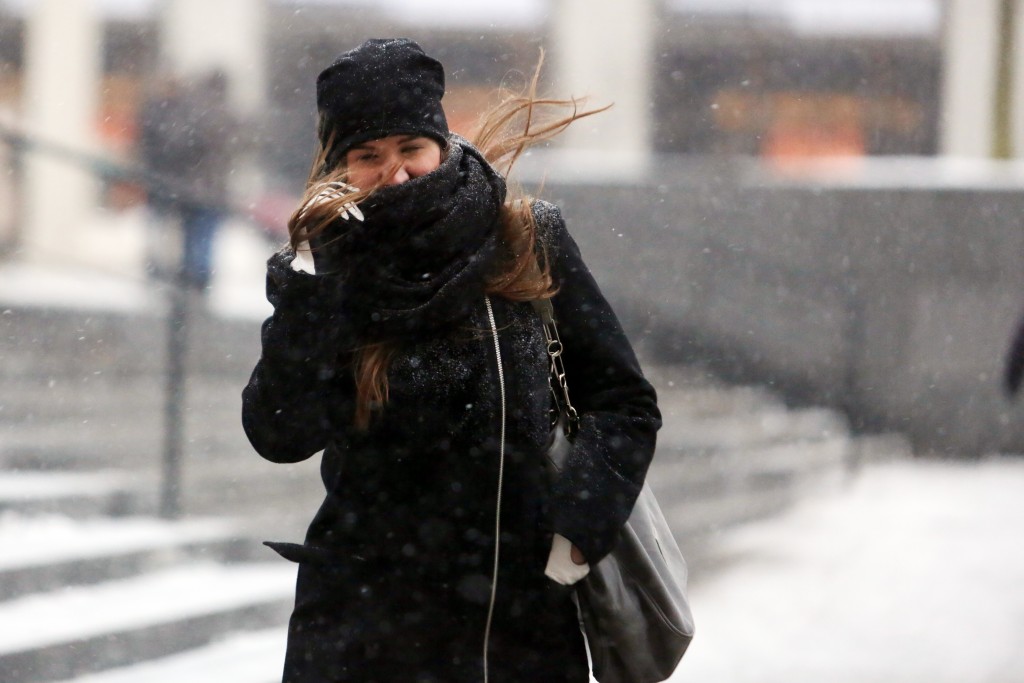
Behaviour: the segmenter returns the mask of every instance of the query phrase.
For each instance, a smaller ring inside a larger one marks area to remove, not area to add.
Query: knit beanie
[[[360,46],[337,57],[317,78],[317,103],[321,118],[320,139],[325,146],[333,132],[334,144],[329,161],[336,162],[345,151],[362,142],[398,134],[411,134],[432,137],[444,147],[449,130],[441,102],[445,89],[445,77],[441,63],[425,54],[418,44],[408,39],[370,39]]]

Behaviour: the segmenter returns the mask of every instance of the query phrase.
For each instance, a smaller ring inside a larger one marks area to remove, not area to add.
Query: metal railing
[[[164,381],[162,454],[158,513],[164,518],[176,518],[182,515],[181,494],[187,366],[189,336],[195,305],[185,273],[185,249],[181,247],[177,264],[170,273],[155,273],[168,284],[168,313],[166,323],[166,355]],[[14,174],[21,174],[26,154],[39,154],[84,169],[102,181],[131,183],[144,189],[150,202],[159,201],[173,212],[179,213],[186,207],[215,209],[223,215],[254,222],[250,214],[228,203],[215,202],[195,194],[181,178],[167,176],[143,165],[117,161],[24,133],[0,124],[0,142],[10,147]],[[179,221],[176,238],[184,246],[184,232]],[[21,217],[14,212],[13,221]]]

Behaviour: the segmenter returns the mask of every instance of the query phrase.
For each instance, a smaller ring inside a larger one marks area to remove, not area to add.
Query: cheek
[[[357,165],[348,167],[347,180],[348,183],[362,189],[369,187],[377,181],[378,175],[375,170]]]
[[[438,149],[435,153],[429,154],[415,160],[410,170],[410,175],[421,176],[437,169],[440,165],[440,153]]]

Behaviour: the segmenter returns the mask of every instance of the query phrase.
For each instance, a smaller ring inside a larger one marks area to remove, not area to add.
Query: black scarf
[[[505,199],[506,188],[504,180],[470,143],[452,134],[446,156],[438,169],[400,184],[376,191],[360,205],[366,220],[338,220],[339,234],[325,240],[333,266],[344,279],[343,307],[357,338],[363,341],[394,339],[422,332],[435,331],[464,319],[483,294],[483,286],[499,257],[499,210]]]

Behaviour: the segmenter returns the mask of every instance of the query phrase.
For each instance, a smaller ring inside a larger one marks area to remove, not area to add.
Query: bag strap
[[[546,342],[546,347],[550,362],[549,386],[554,400],[559,412],[565,416],[565,426],[567,435],[575,434],[579,425],[579,416],[570,399],[566,374],[562,357],[563,347],[554,316],[554,309],[550,298],[532,300],[531,303],[540,317]]]

